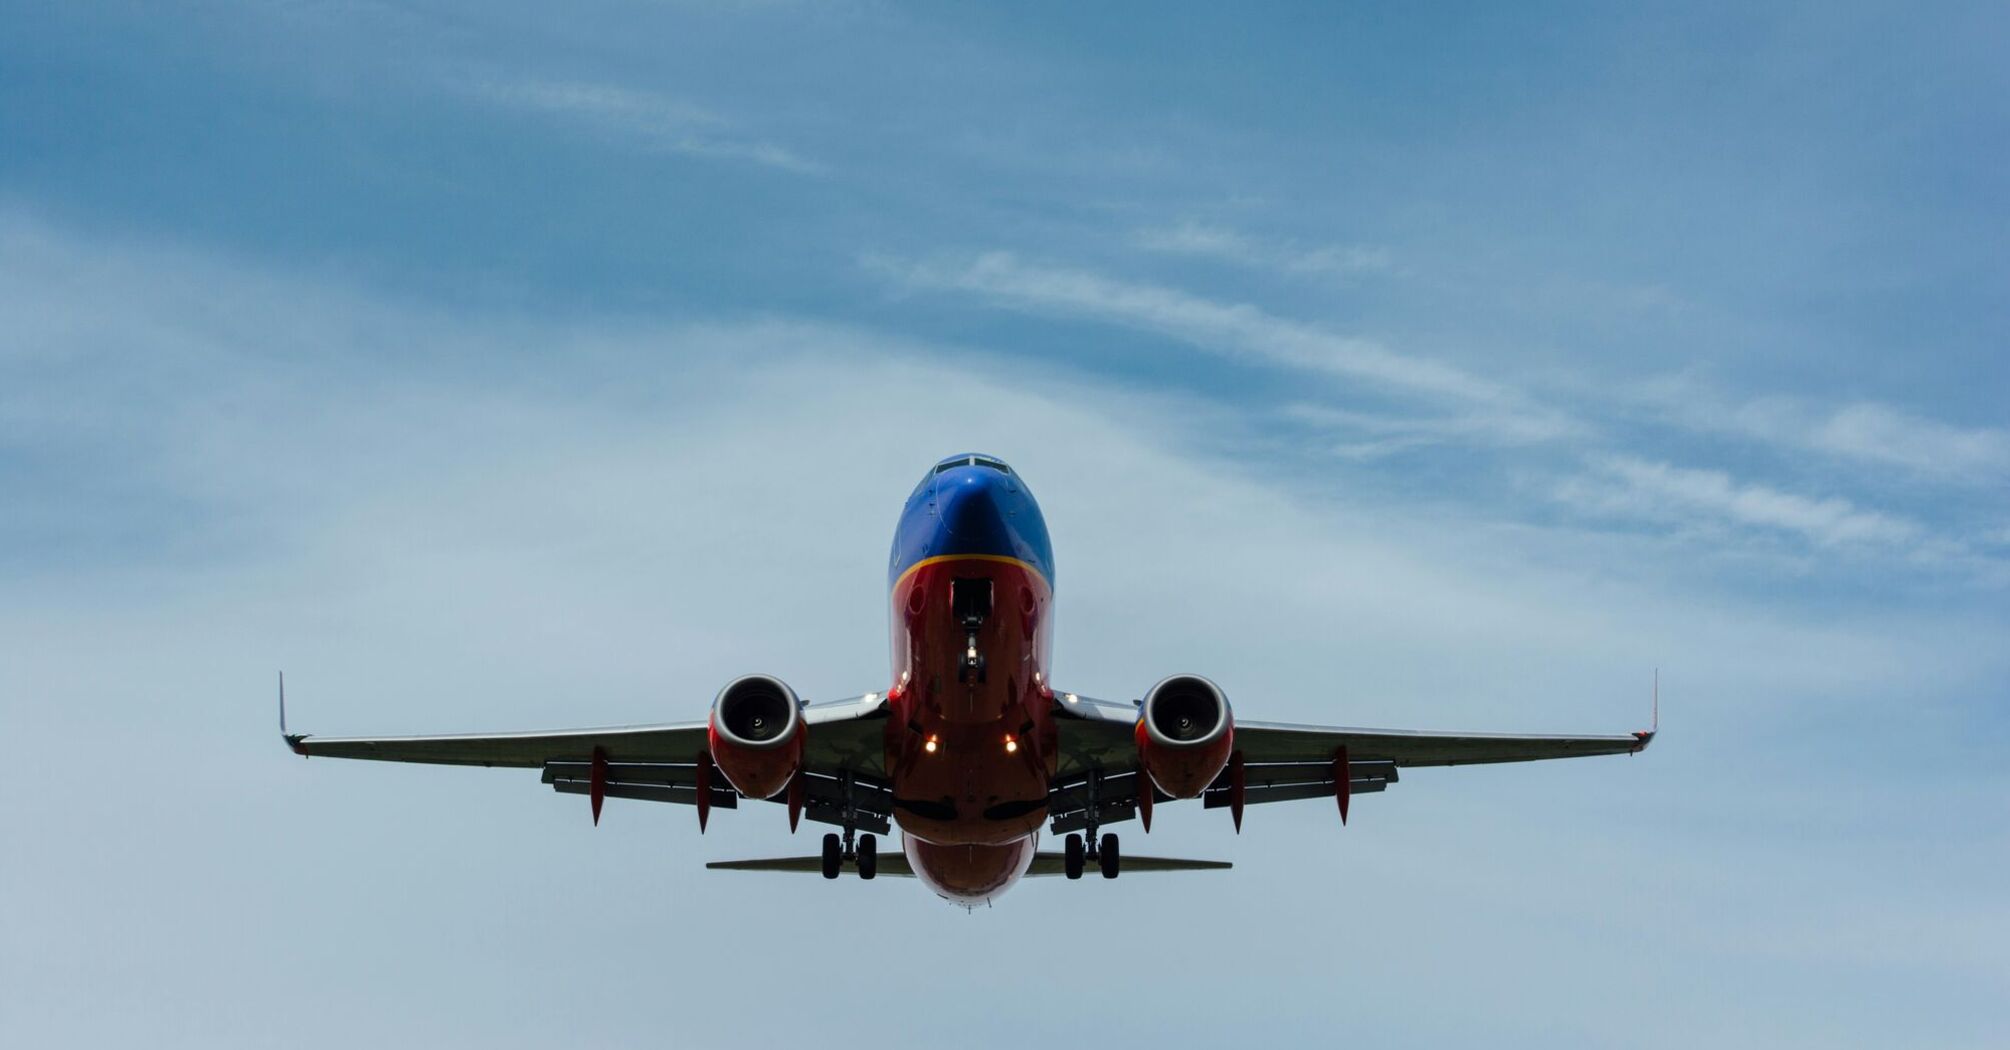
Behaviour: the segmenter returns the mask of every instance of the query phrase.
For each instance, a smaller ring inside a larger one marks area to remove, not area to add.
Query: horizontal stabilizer
[[[797,856],[708,862],[706,868],[716,870],[781,872],[822,874],[821,856]],[[1121,871],[1125,873],[1230,869],[1233,865],[1227,861],[1204,860],[1125,855],[1121,861]],[[1064,874],[1064,858],[1062,853],[1044,852],[1036,855],[1026,877],[1056,877]],[[913,878],[914,873],[903,853],[882,853],[878,858],[877,875],[883,877]]]

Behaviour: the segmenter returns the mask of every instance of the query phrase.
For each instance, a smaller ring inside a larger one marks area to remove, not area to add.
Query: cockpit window
[[[938,464],[933,471],[938,474],[949,470],[967,466],[976,466],[987,467],[1009,475],[1011,471],[1007,464],[1000,460],[991,457],[978,455],[956,457]]]

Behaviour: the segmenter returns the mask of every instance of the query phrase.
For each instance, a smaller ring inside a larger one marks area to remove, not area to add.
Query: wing
[[[595,751],[606,761],[605,796],[696,805],[701,774],[698,758],[708,747],[706,722],[509,733],[379,737],[326,737],[286,733],[282,684],[281,731],[290,748],[300,755],[468,766],[542,768],[542,780],[561,793],[590,794]],[[812,820],[840,825],[848,794],[861,830],[886,832],[892,799],[883,768],[883,727],[887,712],[883,694],[871,693],[854,698],[802,707],[807,730],[804,756],[803,815]],[[704,777],[711,807],[736,808],[741,798],[717,773]]]
[[[1339,760],[1345,755],[1349,795],[1377,792],[1398,781],[1400,768],[1528,761],[1558,758],[1637,753],[1650,745],[1654,732],[1586,736],[1427,732],[1236,721],[1233,744],[1243,763],[1244,804],[1339,796]],[[1138,774],[1134,729],[1138,716],[1137,707],[1062,693],[1057,698],[1061,760],[1049,806],[1056,834],[1087,827],[1092,807],[1101,825],[1136,817],[1139,789],[1151,789]],[[1203,806],[1214,809],[1232,803],[1231,771],[1226,770],[1203,794]],[[1157,802],[1171,799],[1154,791]]]

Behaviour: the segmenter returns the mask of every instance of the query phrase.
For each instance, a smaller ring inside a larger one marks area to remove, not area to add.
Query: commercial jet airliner
[[[895,531],[889,568],[892,672],[886,691],[810,705],[773,675],[750,674],[725,684],[702,722],[523,733],[329,738],[286,733],[283,678],[280,691],[281,731],[292,750],[303,755],[535,769],[558,792],[587,795],[596,825],[606,797],[692,805],[701,833],[714,809],[738,809],[744,799],[785,804],[792,833],[802,817],[840,829],[823,836],[821,855],[711,863],[718,869],[876,875],[915,877],[943,898],[967,906],[989,902],[1027,875],[1080,879],[1091,864],[1107,880],[1128,872],[1227,868],[1226,862],[1121,855],[1117,835],[1101,829],[1136,818],[1148,833],[1155,806],[1179,799],[1228,810],[1239,833],[1245,805],[1332,797],[1344,824],[1354,795],[1385,790],[1404,768],[1634,753],[1649,745],[1654,731],[1598,736],[1517,735],[1376,730],[1237,720],[1221,687],[1193,673],[1166,676],[1131,703],[1105,702],[1058,689],[1050,681],[1055,565],[1044,517],[1022,478],[996,457],[965,453],[936,463],[910,495]],[[881,857],[876,840],[899,824],[902,852]],[[1036,850],[1042,826],[1065,838],[1058,854]]]

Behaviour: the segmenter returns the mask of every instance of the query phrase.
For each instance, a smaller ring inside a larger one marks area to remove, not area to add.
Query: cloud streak
[[[1872,468],[1890,468],[1925,480],[1967,486],[2010,483],[2010,430],[1987,427],[1958,427],[1867,400],[1825,409],[1797,398],[1773,396],[1739,401],[1689,379],[1663,378],[1642,384],[1638,398],[1681,425],[1703,432],[1729,434],[1769,444],[1793,448]]]
[[[1160,334],[1226,360],[1299,372],[1329,380],[1324,397],[1285,406],[1281,417],[1342,438],[1323,447],[1334,458],[1365,463],[1447,446],[1572,451],[1592,465],[1592,476],[1561,475],[1551,486],[1561,503],[1593,518],[1627,517],[1681,527],[1704,521],[1795,538],[1817,549],[1876,554],[1938,571],[1957,566],[1984,582],[2006,580],[2006,569],[1923,520],[1861,506],[1842,496],[1810,496],[1735,477],[1727,470],[1680,465],[1626,446],[1628,428],[1593,423],[1612,414],[1603,404],[1576,404],[1564,390],[1541,390],[1510,384],[1449,364],[1273,314],[1253,304],[1219,302],[1160,285],[1119,280],[1088,270],[1030,263],[1007,251],[972,256],[911,263],[870,256],[865,263],[906,290],[966,292],[1001,308],[1060,318],[1079,318]],[[1660,405],[1664,415],[1695,433],[1732,433],[1779,449],[1810,451],[1933,478],[1984,478],[2010,463],[2010,442],[1997,430],[1963,430],[1865,402],[1822,413],[1784,398],[1736,405],[1690,392],[1682,398],[1664,380],[1643,382],[1621,398]],[[1408,401],[1413,412],[1364,411],[1344,404],[1365,388]],[[1240,250],[1241,241],[1198,228],[1181,236],[1188,246]]]
[[[971,259],[905,264],[882,257],[868,257],[867,264],[911,289],[960,291],[977,294],[1001,305],[1037,312],[1077,316],[1165,334],[1226,357],[1284,366],[1367,383],[1399,393],[1503,408],[1520,402],[1518,392],[1449,364],[1394,352],[1376,341],[1345,336],[1275,316],[1253,305],[1220,303],[1161,286],[1116,280],[1090,271],[1026,263],[1010,252],[987,252]]]
[[[490,79],[465,81],[462,90],[496,107],[539,116],[581,127],[610,140],[649,150],[714,160],[744,162],[801,174],[820,173],[824,168],[783,146],[742,133],[732,121],[693,103],[668,96],[599,83],[530,80],[512,81]]]
[[[1394,272],[1395,264],[1388,248],[1363,245],[1334,245],[1307,247],[1294,243],[1258,239],[1228,227],[1203,224],[1189,220],[1170,227],[1143,229],[1135,235],[1136,244],[1149,251],[1215,259],[1247,267],[1289,274],[1346,278]]]
[[[1723,471],[1687,468],[1625,456],[1602,456],[1591,460],[1597,479],[1570,483],[1561,493],[1568,502],[1602,512],[1677,522],[1705,518],[1794,534],[1822,548],[1864,545],[1900,548],[1914,548],[1925,536],[1926,530],[1916,522],[1860,508],[1841,498],[1811,498],[1760,485],[1739,482]]]

